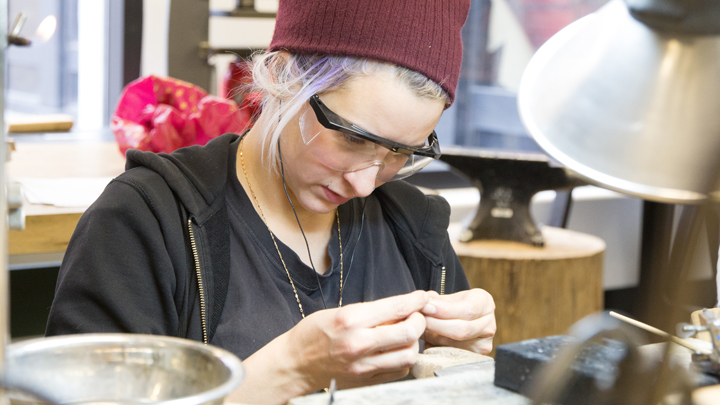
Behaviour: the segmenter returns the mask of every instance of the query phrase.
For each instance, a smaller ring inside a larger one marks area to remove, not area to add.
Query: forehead
[[[407,144],[418,145],[422,144],[435,127],[444,109],[444,100],[431,100],[417,96],[389,70],[383,70],[367,76],[361,76],[346,83],[343,87],[321,95],[323,102],[334,112],[361,128],[372,133],[394,141]]]

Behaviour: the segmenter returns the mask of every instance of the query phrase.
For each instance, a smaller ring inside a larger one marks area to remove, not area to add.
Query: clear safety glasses
[[[441,155],[436,133],[432,132],[423,147],[415,147],[395,142],[372,134],[356,126],[334,113],[320,99],[316,93],[309,100],[309,107],[301,113],[299,122],[301,134],[304,142],[316,159],[324,165],[332,169],[345,172],[359,171],[374,166],[378,167],[377,179],[382,182],[403,179],[419,171]]]

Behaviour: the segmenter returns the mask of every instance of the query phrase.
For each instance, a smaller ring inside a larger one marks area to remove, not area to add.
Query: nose
[[[351,172],[346,172],[342,175],[351,186],[356,197],[366,197],[372,193],[378,184],[377,183],[377,177],[380,167],[378,166],[369,166],[371,167]]]

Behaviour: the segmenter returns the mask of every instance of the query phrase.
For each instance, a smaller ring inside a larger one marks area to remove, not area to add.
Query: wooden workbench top
[[[7,177],[11,181],[15,178],[63,178],[116,177],[124,171],[125,159],[114,142],[91,142],[87,143],[67,142],[36,142],[24,143],[16,143],[16,150],[12,153],[10,162],[6,165]],[[80,217],[87,207],[60,208],[51,205],[31,204],[26,201],[24,208],[26,216],[26,230],[13,230],[9,231],[9,255],[43,254],[47,253],[64,252]]]
[[[458,371],[445,374],[439,377],[435,377],[384,384],[361,388],[336,391],[333,405],[476,405],[522,405],[531,404],[530,400],[521,395],[494,385],[494,360],[478,366],[469,365],[453,367]],[[328,405],[328,394],[315,394],[293,399],[288,403],[291,405]],[[449,368],[445,372],[453,370]]]

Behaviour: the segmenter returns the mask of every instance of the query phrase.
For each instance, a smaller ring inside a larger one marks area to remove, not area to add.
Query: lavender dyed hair
[[[362,75],[370,75],[382,69],[394,70],[396,77],[417,95],[422,98],[443,101],[447,107],[450,101],[448,94],[436,83],[421,74],[406,68],[383,62],[343,56],[294,54],[281,54],[277,52],[267,52],[256,55],[253,59],[252,66],[253,83],[250,91],[262,94],[261,113],[256,122],[262,129],[263,146],[262,159],[265,164],[279,175],[280,163],[277,146],[282,131],[300,111],[311,96],[315,94],[320,94],[339,88],[349,80]]]

